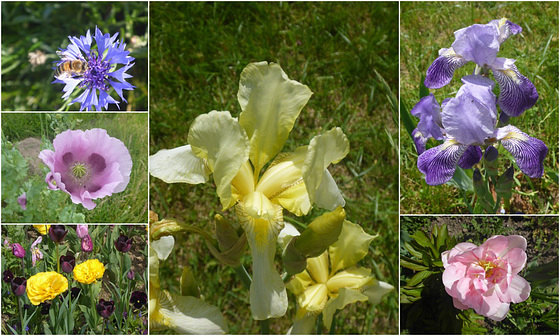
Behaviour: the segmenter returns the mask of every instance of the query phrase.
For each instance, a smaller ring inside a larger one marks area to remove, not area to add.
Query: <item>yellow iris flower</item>
[[[253,258],[253,279],[250,291],[250,301],[253,318],[259,320],[283,316],[288,304],[285,286],[274,266],[277,236],[283,227],[283,208],[298,216],[308,213],[313,204],[331,210],[344,205],[344,200],[327,168],[332,163],[337,163],[345,157],[349,150],[349,142],[340,128],[334,128],[312,139],[309,145],[297,148],[293,153],[280,153],[299,114],[312,94],[308,87],[296,81],[289,79],[279,65],[261,62],[249,64],[241,74],[238,98],[242,111],[238,119],[231,116],[229,112],[214,111],[198,116],[191,126],[188,136],[188,145],[168,150],[162,150],[150,157],[150,174],[168,183],[180,182],[194,184],[207,182],[211,173],[224,210],[234,206],[239,220],[247,235]]]
[[[375,237],[365,233],[359,225],[345,221],[338,241],[331,245],[328,250],[318,257],[307,259],[307,269],[301,273],[297,274],[287,285],[288,289],[297,296],[298,308],[294,325],[291,331],[292,334],[311,334],[317,317],[322,312],[324,325],[329,329],[331,325],[333,316],[336,310],[343,309],[346,305],[360,301],[368,301],[373,304],[378,304],[384,295],[394,289],[392,285],[376,280],[371,274],[371,270],[363,267],[357,267],[356,263],[367,255],[370,243]]]

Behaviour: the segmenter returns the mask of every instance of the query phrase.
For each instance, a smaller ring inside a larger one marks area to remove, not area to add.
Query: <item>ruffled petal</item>
[[[468,61],[456,54],[453,48],[448,48],[439,50],[440,56],[431,64],[427,71],[424,83],[425,86],[432,89],[438,89],[450,83],[453,77],[454,71],[459,68],[460,68],[468,63]]]
[[[464,169],[469,169],[480,161],[482,157],[482,150],[477,146],[468,146],[467,150],[465,152],[461,157],[458,163],[458,166]]]
[[[474,62],[482,67],[492,64],[495,60],[500,46],[499,35],[499,31],[494,25],[488,24],[475,24],[454,32],[456,38],[452,45],[453,50],[463,58],[468,61]]]
[[[441,108],[433,94],[424,97],[412,108],[411,113],[414,116],[420,119],[416,129],[425,137],[429,138],[431,137],[437,140],[443,140],[441,114]]]
[[[510,36],[515,35],[521,32],[522,28],[518,25],[510,21],[506,18],[501,18],[503,19],[498,19],[490,21],[489,24],[494,25],[498,29],[499,33],[499,40],[500,44],[507,40]]]
[[[497,130],[497,139],[500,140],[505,149],[511,153],[522,172],[532,178],[538,178],[543,176],[544,172],[544,166],[543,162],[548,151],[547,146],[540,140],[529,136],[512,125],[508,125]]]
[[[468,149],[468,145],[463,145],[452,139],[448,139],[443,144],[428,150],[419,156],[417,164],[418,168],[425,176],[426,183],[429,185],[439,185],[447,182],[451,180],[456,169],[456,166],[464,152]]]
[[[329,247],[329,251],[332,273],[354,266],[357,262],[366,256],[369,250],[369,245],[375,237],[366,233],[361,226],[345,220],[338,240]]]
[[[515,60],[511,59],[499,58],[492,66],[494,76],[500,87],[500,93],[498,99],[498,103],[503,112],[512,117],[516,117],[520,115],[526,110],[534,106],[539,96],[534,84],[526,77],[520,73],[514,64]]]
[[[421,133],[416,127],[411,134],[414,142],[417,153],[419,155],[425,152],[426,148],[426,144],[430,137]]]
[[[150,157],[150,174],[162,180],[167,183],[181,183],[198,184],[208,182],[209,174],[206,169],[205,161],[194,154],[190,145],[186,145],[172,149],[164,149],[159,151]]]
[[[351,304],[357,302],[363,302],[368,300],[368,297],[360,292],[359,290],[344,288],[342,288],[336,298],[331,298],[327,303],[322,313],[323,315],[323,321],[327,329],[330,329],[332,322],[333,316],[336,311],[343,309],[346,305]]]
[[[245,132],[234,118],[233,119],[228,111],[223,112],[213,111],[206,114],[199,115],[194,121],[190,128],[188,136],[188,143],[191,145],[192,151],[198,157],[206,160],[210,169],[213,173],[214,180],[221,203],[224,209],[232,206],[235,201],[232,197],[232,190],[231,183],[233,179],[237,174],[241,166],[247,161],[249,153],[249,141]]]
[[[239,87],[238,98],[242,111],[239,117],[239,122],[245,130],[250,140],[250,159],[257,172],[282,149],[287,138],[294,125],[296,119],[312,94],[311,90],[306,86],[296,81],[290,79],[278,64],[265,62],[251,63],[242,71]]]

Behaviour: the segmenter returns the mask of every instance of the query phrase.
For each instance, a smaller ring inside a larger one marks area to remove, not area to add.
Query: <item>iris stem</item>
[[[269,324],[269,320],[267,319],[268,320],[263,320],[259,321],[260,328],[261,330],[261,334],[270,334]]]

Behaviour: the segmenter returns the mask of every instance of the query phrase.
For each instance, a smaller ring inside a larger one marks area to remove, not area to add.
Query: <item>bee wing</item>
[[[71,72],[64,72],[62,73],[57,76],[56,75],[54,76],[58,79],[64,80],[62,79],[67,79],[72,77]]]
[[[66,54],[59,50],[57,50],[56,53],[61,59],[62,61],[66,61],[71,60],[73,59],[71,58]]]

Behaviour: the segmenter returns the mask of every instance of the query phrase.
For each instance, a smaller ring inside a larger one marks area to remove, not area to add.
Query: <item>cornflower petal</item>
[[[442,144],[436,147],[431,148],[423,153],[418,157],[417,166],[420,171],[425,175],[425,180],[428,185],[438,185],[443,184],[451,180],[455,172],[457,164],[469,146],[458,143],[455,139],[448,139]]]
[[[516,117],[520,115],[526,110],[534,106],[539,96],[534,84],[526,77],[520,73],[514,63],[515,59],[498,58],[491,67],[493,71],[494,76],[500,87],[500,93],[498,99],[498,104],[504,113],[511,117]]]
[[[444,48],[439,51],[439,56],[430,66],[427,71],[424,83],[425,86],[432,89],[438,89],[450,83],[453,77],[455,70],[462,67],[468,63],[464,58],[456,54],[453,48]]]
[[[516,163],[523,173],[532,178],[538,178],[543,176],[544,172],[544,160],[548,150],[547,146],[540,140],[529,136],[512,125],[508,125],[497,130],[497,139],[500,140],[505,149],[511,153]]]

